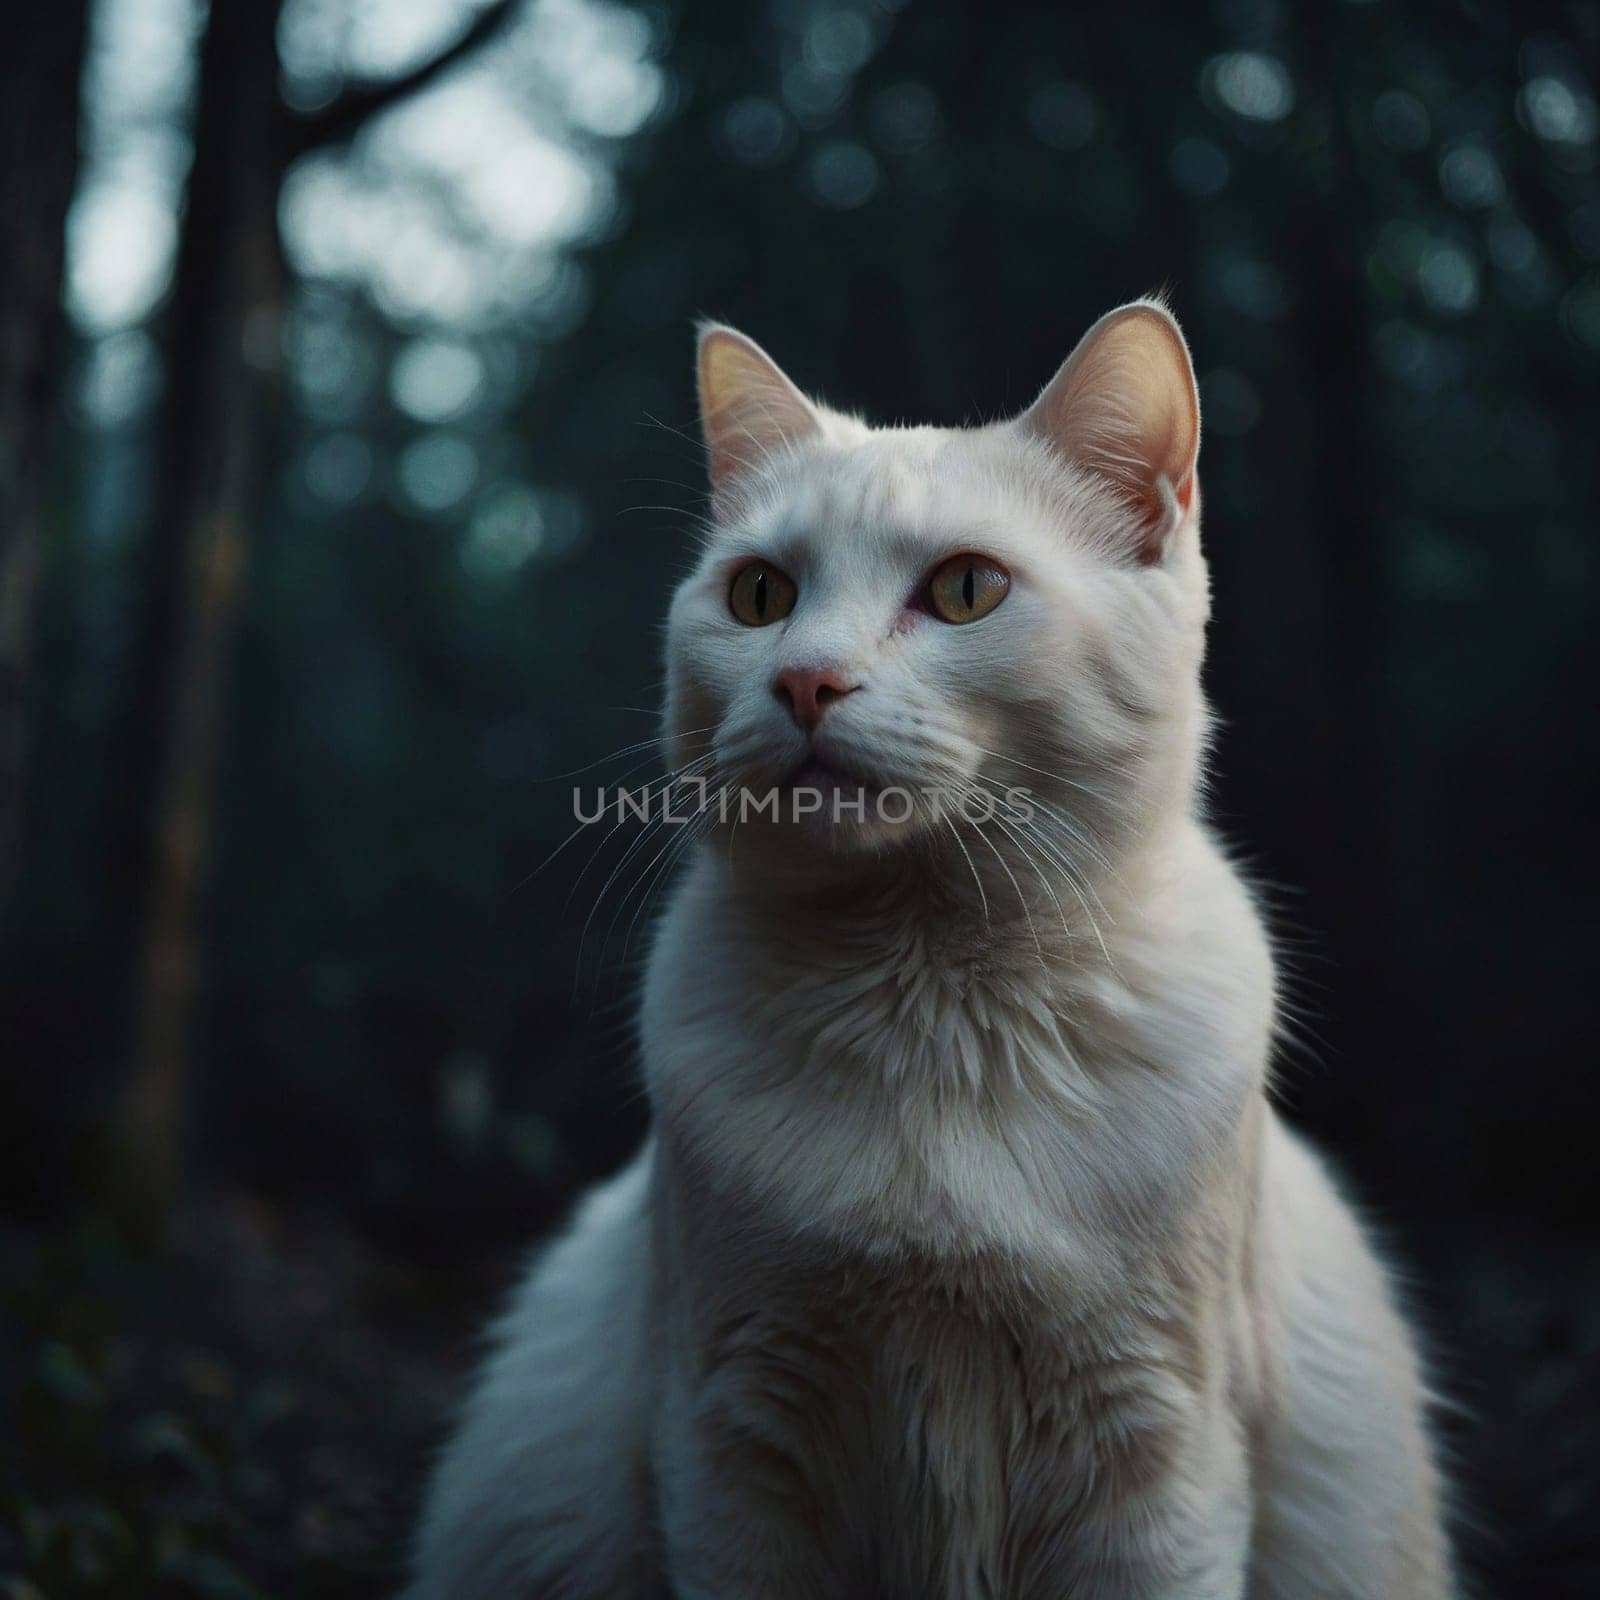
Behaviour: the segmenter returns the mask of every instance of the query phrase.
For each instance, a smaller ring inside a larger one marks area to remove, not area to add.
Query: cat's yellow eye
[[[740,569],[734,576],[729,593],[730,609],[737,620],[748,626],[759,627],[781,620],[792,612],[797,598],[797,587],[786,574],[765,562],[754,561]]]
[[[929,603],[935,615],[948,623],[962,624],[978,620],[994,610],[1006,596],[1010,585],[1010,575],[992,559],[976,554],[962,554],[945,561],[931,575],[928,588]]]

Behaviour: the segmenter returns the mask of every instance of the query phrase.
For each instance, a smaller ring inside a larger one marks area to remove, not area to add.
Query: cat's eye
[[[754,561],[741,568],[734,576],[729,593],[729,607],[736,619],[747,626],[760,627],[780,620],[792,613],[797,597],[797,589],[792,580],[780,570],[764,562]]]
[[[1006,596],[1010,585],[1010,576],[992,559],[976,554],[962,554],[945,561],[931,575],[928,586],[928,601],[933,613],[947,623],[962,624],[975,621],[993,611]]]

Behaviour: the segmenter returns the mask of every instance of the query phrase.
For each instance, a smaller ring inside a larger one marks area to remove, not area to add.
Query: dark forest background
[[[1437,1349],[1472,1566],[1484,1596],[1600,1594],[1600,1161],[1596,1160],[1597,434],[1600,430],[1600,6],[1256,0],[1070,7],[889,0],[212,0],[57,0],[12,15],[0,114],[0,1585],[8,1597],[378,1595],[393,1584],[418,1483],[477,1328],[528,1243],[641,1135],[629,1040],[632,955],[602,937],[625,870],[579,955],[579,934],[614,855],[571,891],[582,856],[525,882],[570,825],[570,771],[651,734],[659,619],[702,497],[689,365],[696,314],[735,321],[827,399],[885,419],[973,420],[1023,405],[1098,313],[1165,287],[1190,335],[1204,388],[1206,531],[1217,596],[1209,686],[1222,715],[1214,814],[1273,889],[1298,1036],[1281,1064],[1288,1113],[1336,1153],[1402,1262]]]

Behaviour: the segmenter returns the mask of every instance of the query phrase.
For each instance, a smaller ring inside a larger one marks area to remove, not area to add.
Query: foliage
[[[0,1595],[21,1596],[244,1600],[270,1593],[333,1597],[389,1593],[399,1581],[416,1482],[454,1376],[424,1294],[438,1286],[323,1221],[275,1216],[236,1200],[192,1214],[167,1258],[158,1263],[129,1253],[93,1228],[36,1241],[10,1232],[2,1239],[6,1276],[0,1418],[9,1445],[0,1467]],[[457,1276],[451,1297],[482,1301],[483,1285]]]

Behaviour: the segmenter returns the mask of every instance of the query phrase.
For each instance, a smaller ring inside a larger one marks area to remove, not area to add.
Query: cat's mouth
[[[817,790],[825,794],[837,791],[872,791],[877,787],[860,775],[850,771],[840,764],[813,751],[806,756],[785,778],[784,787],[790,791]]]

